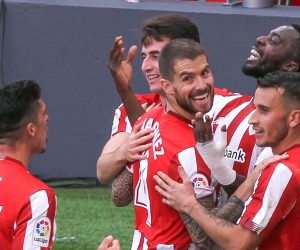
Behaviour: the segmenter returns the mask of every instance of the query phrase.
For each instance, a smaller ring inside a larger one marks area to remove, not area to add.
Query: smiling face
[[[206,55],[200,55],[193,60],[189,59],[178,59],[175,63],[174,68],[174,72],[173,83],[169,83],[172,89],[170,92],[174,99],[173,104],[173,109],[177,113],[188,119],[193,118],[196,113],[199,112],[207,113],[211,109],[213,101],[214,95],[214,82],[212,74],[207,59]]]
[[[256,143],[259,146],[265,147],[268,146],[273,148],[273,152],[281,153],[282,149],[285,149],[285,144],[289,129],[288,121],[289,113],[282,97],[284,90],[281,88],[267,87],[269,88],[262,88],[258,87],[255,93],[254,102],[256,109],[250,118],[249,122],[253,127],[255,131]]]
[[[158,59],[161,51],[166,44],[171,40],[167,38],[165,38],[161,40],[163,41],[158,41],[154,39],[151,40],[150,43],[145,46],[143,44],[142,51],[142,60],[143,60],[141,68],[150,88],[150,92],[160,94],[161,92],[161,82],[160,84],[161,77],[158,63]]]
[[[252,48],[250,55],[247,60],[242,69],[245,74],[256,77],[261,77],[270,72],[281,70],[286,71],[285,67],[292,59],[293,53],[293,49],[292,45],[294,44],[295,40],[300,38],[299,33],[291,26],[281,26],[271,31],[269,35],[265,36],[258,37],[255,44]]]

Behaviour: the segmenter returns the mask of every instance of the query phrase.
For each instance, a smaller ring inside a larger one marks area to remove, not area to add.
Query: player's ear
[[[287,63],[282,66],[282,70],[288,72],[297,72],[299,69],[299,65],[298,63],[294,61],[291,61]]]
[[[25,132],[26,134],[28,137],[28,138],[32,138],[35,137],[36,133],[36,127],[34,123],[30,122],[25,126],[24,134]]]
[[[289,115],[289,126],[293,128],[300,125],[300,110],[292,110]]]
[[[165,94],[172,95],[174,91],[173,88],[173,84],[168,80],[162,78],[161,81],[161,85],[162,89]]]

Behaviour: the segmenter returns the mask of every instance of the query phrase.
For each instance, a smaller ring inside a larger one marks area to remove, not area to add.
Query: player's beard
[[[273,62],[265,63],[260,63],[256,65],[251,66],[253,65],[248,66],[248,64],[246,63],[242,66],[242,70],[245,75],[251,76],[256,78],[263,77],[268,73],[274,72],[279,70],[281,66],[282,62],[278,61],[271,61]]]
[[[199,111],[197,110],[187,103],[180,95],[176,89],[174,89],[175,97],[177,103],[182,109],[191,114],[194,115]]]

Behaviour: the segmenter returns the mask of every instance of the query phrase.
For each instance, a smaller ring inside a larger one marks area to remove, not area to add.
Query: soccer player
[[[0,249],[23,250],[51,249],[54,242],[56,228],[55,224],[56,198],[54,191],[41,181],[33,176],[29,170],[29,165],[32,155],[45,152],[48,136],[48,116],[45,103],[41,98],[41,90],[38,84],[30,80],[24,80],[2,86],[0,89]]]
[[[292,72],[276,72],[267,74],[263,79],[258,79],[258,87],[255,93],[254,104],[256,108],[250,119],[251,124],[255,132],[256,144],[263,147],[271,147],[274,154],[289,154],[288,158],[272,164],[264,170],[256,183],[254,191],[250,198],[245,203],[245,208],[239,220],[234,224],[216,217],[196,202],[191,184],[182,168],[178,169],[183,180],[182,184],[172,180],[160,171],[155,178],[161,187],[155,187],[164,197],[163,202],[182,212],[188,213],[213,240],[220,246],[226,249],[297,249],[300,243],[299,234],[300,226],[299,222],[300,214],[300,207],[299,203],[300,193],[299,183],[300,179],[300,146],[300,73]]]
[[[160,81],[161,78],[158,66],[158,59],[161,49],[171,40],[177,38],[189,38],[194,40],[200,42],[198,29],[197,26],[185,17],[173,14],[166,14],[146,19],[143,26],[141,38],[143,62],[141,68],[149,85],[151,94],[140,94],[135,97],[130,85],[132,77],[133,67],[132,63],[137,52],[137,46],[132,46],[128,52],[128,57],[124,60],[125,50],[123,37],[116,37],[113,47],[111,51],[108,65],[119,93],[124,103],[115,112],[112,130],[112,136],[109,141],[105,145],[97,163],[97,174],[98,180],[102,183],[110,183],[126,165],[126,163],[141,159],[140,153],[151,145],[140,147],[143,143],[151,139],[151,136],[145,136],[146,132],[152,132],[148,130],[129,137],[132,130],[131,124],[127,115],[127,110],[132,106],[130,102],[133,102],[134,107],[140,107],[141,104],[150,108],[158,104],[164,103],[164,97],[160,96],[161,92]],[[128,139],[140,139],[137,144],[132,145]],[[134,122],[135,118],[130,118]],[[136,101],[138,105],[134,105]]]
[[[163,48],[159,61],[160,70],[162,77],[161,84],[165,99],[166,105],[145,113],[137,122],[143,128],[152,128],[154,136],[152,146],[143,153],[145,159],[133,162],[133,188],[134,192],[133,199],[135,211],[135,230],[133,240],[132,249],[195,249],[195,245],[191,241],[191,236],[198,247],[202,247],[201,236],[197,235],[190,235],[186,228],[191,229],[193,222],[183,214],[181,219],[180,214],[162,203],[161,198],[154,188],[155,183],[152,177],[159,170],[165,171],[179,181],[180,178],[176,170],[178,165],[183,165],[194,184],[194,189],[198,199],[205,199],[205,206],[210,209],[215,206],[213,197],[216,181],[196,150],[193,129],[190,123],[195,114],[200,111],[206,113],[211,109],[214,97],[214,84],[212,74],[210,70],[206,55],[199,43],[189,39],[176,39],[171,41]]]

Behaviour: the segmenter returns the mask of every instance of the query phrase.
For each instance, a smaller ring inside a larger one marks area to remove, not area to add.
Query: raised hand
[[[233,183],[236,179],[236,172],[228,165],[224,159],[224,155],[225,149],[227,145],[227,133],[225,124],[221,128],[221,132],[219,141],[214,140],[212,130],[212,119],[208,116],[203,117],[203,113],[198,112],[192,122],[194,129],[194,133],[196,141],[196,147],[202,158],[210,169],[217,180],[221,185],[229,185]]]
[[[137,46],[131,46],[128,52],[127,57],[128,58],[125,58],[125,54],[126,52],[124,46],[124,41],[122,36],[117,36],[119,37],[116,37],[112,48],[110,52],[109,58],[108,67],[114,79],[116,87],[119,93],[120,92],[127,91],[130,87],[131,79],[132,81],[133,69],[133,61],[136,55],[137,51]]]
[[[194,134],[196,141],[196,142],[203,143],[209,142],[213,140],[212,123],[211,125],[212,121],[211,119],[208,115],[204,116],[203,113],[199,112],[195,114],[195,119],[192,120],[193,130],[194,128]]]

